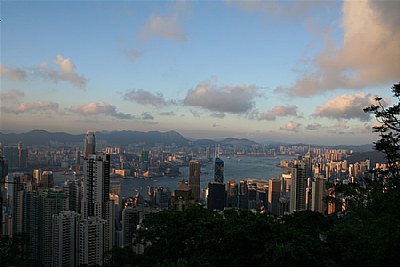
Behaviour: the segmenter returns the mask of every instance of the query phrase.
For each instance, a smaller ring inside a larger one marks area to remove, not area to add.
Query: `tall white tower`
[[[110,185],[110,155],[102,153],[96,154],[89,154],[84,160],[83,170],[84,178],[83,190],[82,209],[81,216],[85,219],[92,216],[105,219],[105,212],[106,206],[109,201]]]

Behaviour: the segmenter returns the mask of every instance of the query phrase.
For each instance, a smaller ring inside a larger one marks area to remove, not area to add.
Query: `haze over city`
[[[199,2],[89,1],[51,2],[1,1],[1,36],[1,132],[24,132],[35,129],[81,133],[89,129],[96,131],[106,130],[177,131],[189,138],[244,137],[259,141],[302,142],[324,144],[366,144],[377,140],[371,129],[376,120],[362,110],[371,104],[376,96],[382,96],[387,103],[391,103],[390,86],[400,78],[400,36],[398,12],[400,1],[280,1],[223,1]]]

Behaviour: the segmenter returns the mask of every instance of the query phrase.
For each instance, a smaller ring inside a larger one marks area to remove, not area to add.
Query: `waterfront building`
[[[224,161],[221,159],[217,157],[215,160],[214,171],[214,182],[224,183]]]

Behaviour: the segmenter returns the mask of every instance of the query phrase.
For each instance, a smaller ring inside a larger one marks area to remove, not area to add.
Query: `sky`
[[[378,139],[371,128],[376,122],[375,118],[363,112],[363,108],[372,104],[377,96],[383,97],[386,104],[394,103],[390,87],[400,81],[400,1],[253,1],[1,1],[1,47],[0,70],[1,80],[0,131],[19,133],[41,128],[52,132],[63,131],[75,134],[93,130],[177,131],[188,138],[207,138],[216,139],[226,137],[247,138],[262,142],[277,141],[332,145],[337,144],[368,144]]]

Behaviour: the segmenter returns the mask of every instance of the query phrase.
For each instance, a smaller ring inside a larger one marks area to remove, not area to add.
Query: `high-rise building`
[[[271,214],[275,215],[279,215],[279,205],[280,205],[279,201],[281,190],[281,180],[279,179],[270,179],[269,181],[268,194],[268,210]]]
[[[73,179],[69,179],[64,182],[64,193],[65,191],[68,195],[69,205],[69,210],[72,211],[79,213],[81,212],[81,203],[82,199],[83,191],[82,185],[80,180]]]
[[[193,198],[195,201],[199,201],[200,199],[200,172],[201,166],[199,162],[195,160],[191,160],[189,163],[189,186],[192,190],[192,194]]]
[[[249,200],[248,195],[248,185],[246,180],[242,180],[240,181],[239,190],[239,208],[242,209],[248,209],[248,204]]]
[[[214,171],[214,181],[216,182],[223,183],[224,181],[224,161],[221,159],[217,157],[215,160]]]
[[[114,226],[115,228],[114,219],[115,217],[114,202],[110,200],[110,155],[102,153],[98,153],[96,154],[90,154],[84,159],[83,170],[84,177],[83,182],[83,192],[81,209],[82,209],[81,215],[83,220],[81,221],[80,230],[87,230],[102,235],[102,239],[101,246],[95,246],[89,242],[93,241],[90,234],[86,235],[86,239],[80,242],[80,251],[84,251],[84,253],[94,254],[98,255],[96,257],[86,256],[80,256],[80,264],[100,264],[98,260],[98,256],[101,255],[101,261],[105,251],[111,250],[114,244]],[[79,238],[83,237],[81,233]]]
[[[51,171],[43,171],[40,176],[39,187],[44,188],[52,188],[54,185],[54,179],[53,172]]]
[[[218,182],[209,182],[208,185],[207,207],[210,210],[218,210],[222,211],[224,209],[225,205],[225,184]]]
[[[95,154],[96,152],[95,135],[93,131],[87,131],[86,135],[84,139],[84,146],[83,157],[86,158],[91,154]]]
[[[314,182],[312,184],[312,205],[311,210],[316,212],[325,213],[326,206],[324,201],[324,197],[328,194],[325,188],[326,180],[321,174],[320,176],[316,177]]]
[[[290,193],[290,212],[306,210],[306,183],[307,183],[305,167],[304,162],[300,162],[297,164],[292,168],[291,169],[292,181]]]
[[[80,221],[79,228],[79,265],[95,266],[96,265],[103,266],[104,250],[104,238],[105,226],[106,222],[104,219],[93,217],[89,217]]]
[[[81,165],[81,156],[80,151],[78,147],[76,147],[74,153],[74,161],[77,166]]]
[[[73,267],[78,266],[79,246],[79,224],[80,214],[76,212],[72,211],[63,211],[58,214],[53,215],[52,222],[52,244],[53,242],[52,255],[53,259],[52,262],[52,266],[55,267],[61,266],[64,267]]]
[[[68,202],[66,194],[60,189],[51,188],[43,191],[39,198],[39,233],[40,255],[40,261],[43,267],[49,267],[53,266],[52,261],[52,252],[53,245],[52,232],[53,215],[55,215],[62,211],[68,210]]]
[[[110,155],[102,153],[95,154],[90,154],[84,159],[83,172],[84,176],[83,189],[82,210],[81,214],[84,219],[93,216],[104,219],[105,215],[106,204],[105,203],[109,201],[110,185]]]
[[[194,203],[192,192],[191,188],[183,181],[181,181],[176,189],[174,193],[173,204],[174,209],[178,211],[182,211],[187,209],[188,207],[193,205]]]
[[[21,169],[27,168],[28,166],[28,151],[26,147],[24,147],[22,143],[19,143],[18,146],[18,167]]]
[[[236,181],[235,180],[231,180],[227,182],[227,193],[226,206],[229,207],[238,207],[238,185]]]
[[[0,154],[0,235],[2,234],[3,218],[3,203],[6,203],[7,197],[6,189],[5,185],[6,177],[8,174],[8,163],[4,156],[3,158]]]
[[[131,207],[126,207],[122,212],[122,243],[123,247],[128,245],[132,243],[132,239],[141,220],[141,216],[144,216],[141,213],[140,209],[130,206]]]
[[[6,159],[8,162],[8,167],[10,170],[14,170],[18,169],[19,164],[19,160],[18,155],[19,154],[18,147],[16,146],[4,146],[3,149],[3,155]]]

